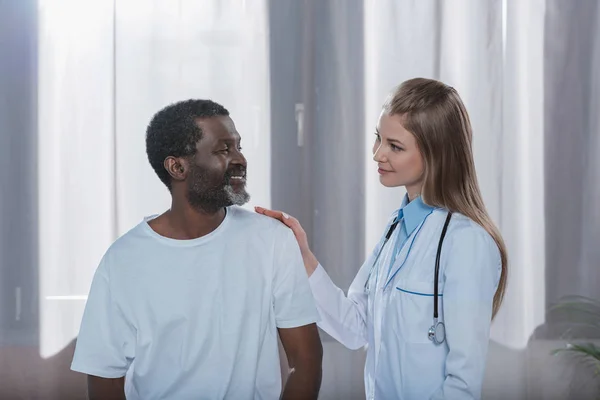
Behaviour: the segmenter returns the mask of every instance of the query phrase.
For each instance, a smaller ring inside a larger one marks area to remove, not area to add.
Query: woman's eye
[[[394,151],[400,151],[404,149],[393,144],[390,144],[391,149]]]
[[[376,141],[380,141],[381,139],[380,135],[379,133],[375,133],[376,139]]]

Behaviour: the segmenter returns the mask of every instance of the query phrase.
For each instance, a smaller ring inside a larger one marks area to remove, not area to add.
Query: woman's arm
[[[279,220],[292,230],[299,245],[312,291],[321,320],[317,325],[345,346],[351,349],[358,349],[367,343],[366,317],[367,307],[367,296],[364,290],[364,283],[368,274],[363,273],[364,266],[358,274],[351,286],[347,298],[342,290],[333,283],[308,246],[308,242],[306,234],[298,220],[280,211],[276,211],[255,207],[256,212]]]
[[[444,272],[443,312],[446,331],[446,338],[449,351],[446,361],[446,380],[431,399],[480,399],[486,364],[492,313],[493,298],[499,281],[501,264],[499,251],[493,239],[482,229],[477,226],[469,225],[454,231],[450,237],[448,249],[441,257],[446,257]]]
[[[319,265],[309,279],[309,281],[321,320],[318,322],[318,326],[346,347],[353,350],[363,347],[368,342],[367,329],[367,295],[364,291],[364,279],[362,279],[362,269],[354,280],[348,292],[348,298],[341,289],[334,284],[322,266]]]

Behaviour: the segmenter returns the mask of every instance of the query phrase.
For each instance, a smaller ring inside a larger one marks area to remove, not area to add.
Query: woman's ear
[[[187,175],[187,171],[188,167],[186,160],[183,159],[183,158],[170,156],[165,159],[164,164],[165,169],[166,169],[171,177],[175,181],[184,181]]]

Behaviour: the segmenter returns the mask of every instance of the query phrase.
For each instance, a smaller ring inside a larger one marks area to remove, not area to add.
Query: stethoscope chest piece
[[[443,322],[438,322],[436,317],[436,319],[434,319],[434,323],[430,328],[428,332],[428,337],[434,344],[438,345],[442,344],[445,340],[445,326]]]

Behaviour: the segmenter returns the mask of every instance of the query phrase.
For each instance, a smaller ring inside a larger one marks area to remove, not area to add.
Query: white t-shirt
[[[161,236],[151,229],[146,220],[118,239],[105,254],[94,276],[77,341],[72,370],[106,378],[126,376],[127,399],[236,399],[278,399],[281,392],[281,380],[277,329],[303,326],[318,321],[318,316],[298,245],[291,230],[278,221],[238,207],[229,207],[225,219],[217,229],[205,236],[191,240],[176,240]]]

